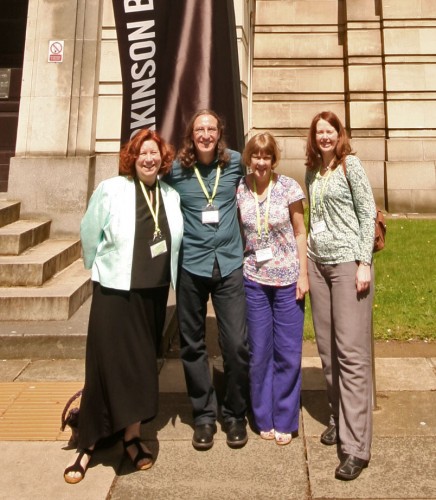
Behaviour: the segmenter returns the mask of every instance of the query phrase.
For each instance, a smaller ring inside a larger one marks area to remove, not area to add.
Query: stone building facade
[[[314,114],[327,108],[335,111],[345,123],[353,142],[353,146],[367,170],[378,204],[390,212],[436,212],[436,2],[429,0],[259,0],[234,0],[235,9],[245,133],[247,137],[257,131],[270,130],[278,137],[282,148],[281,170],[302,182],[304,174],[304,146],[308,127]],[[21,200],[21,211],[24,216],[49,216],[52,220],[52,232],[59,234],[76,234],[90,194],[100,180],[116,174],[121,118],[122,84],[111,0],[29,0],[21,93],[15,156],[11,159],[7,191],[0,197]],[[54,40],[64,41],[63,62],[56,64],[47,61],[49,43]]]

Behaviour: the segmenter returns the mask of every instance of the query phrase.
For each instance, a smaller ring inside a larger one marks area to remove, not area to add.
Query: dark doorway
[[[0,9],[2,13],[0,21],[0,192],[7,192],[10,159],[15,153],[22,75],[26,28],[27,22],[28,0],[0,0]]]

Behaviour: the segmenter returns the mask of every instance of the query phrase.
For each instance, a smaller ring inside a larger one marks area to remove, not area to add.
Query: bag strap
[[[352,190],[350,182],[347,176],[346,162],[346,158],[345,157],[342,163],[341,161],[341,163],[345,177],[351,193],[352,195]]]

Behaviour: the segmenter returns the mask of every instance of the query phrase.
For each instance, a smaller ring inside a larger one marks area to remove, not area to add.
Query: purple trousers
[[[304,300],[296,301],[296,284],[282,287],[267,286],[244,278],[246,294],[248,335],[250,358],[250,387],[252,408],[255,424],[260,432],[274,429],[279,432],[289,433],[298,431],[300,402],[301,381],[302,377],[301,370],[302,346],[304,315]]]

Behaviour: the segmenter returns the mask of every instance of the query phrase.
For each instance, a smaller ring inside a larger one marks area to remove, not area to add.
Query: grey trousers
[[[358,265],[355,261],[333,265],[317,264],[309,259],[308,266],[312,312],[317,344],[327,385],[327,392],[331,413],[331,423],[335,423],[338,427],[341,453],[350,454],[369,461],[372,438],[372,378],[371,331],[372,305],[374,290],[374,269],[371,269],[371,284],[368,292],[357,294],[355,280]]]

